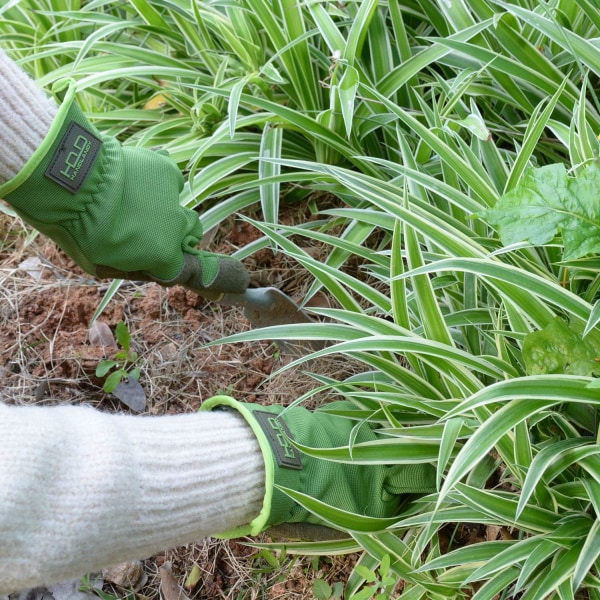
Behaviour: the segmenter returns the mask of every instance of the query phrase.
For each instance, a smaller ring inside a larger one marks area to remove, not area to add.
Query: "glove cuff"
[[[76,92],[76,83],[72,80],[62,80],[54,89],[55,92],[61,92],[66,89],[63,98],[62,103],[58,110],[54,120],[46,136],[30,158],[16,176],[8,181],[0,187],[0,198],[4,198],[27,181],[51,149],[60,133],[69,112],[74,101]]]
[[[258,516],[247,525],[217,535],[216,537],[227,539],[250,535],[257,535],[269,526],[283,523],[295,505],[294,501],[275,487],[280,486],[293,489],[300,489],[301,481],[301,474],[303,467],[300,453],[289,441],[292,436],[288,428],[278,415],[283,409],[278,406],[265,406],[242,403],[228,396],[215,396],[202,403],[200,411],[215,410],[236,410],[243,416],[255,434],[264,458],[265,468],[265,495],[262,508]]]

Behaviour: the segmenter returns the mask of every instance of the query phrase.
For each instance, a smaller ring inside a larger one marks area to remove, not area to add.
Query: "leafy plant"
[[[394,588],[397,586],[397,580],[390,568],[390,558],[387,554],[382,557],[381,562],[376,569],[372,569],[364,565],[360,564],[356,566],[355,572],[364,579],[367,584],[365,587],[351,596],[352,600],[366,600],[370,599],[379,600],[388,600],[393,597]]]
[[[341,582],[337,582],[332,586],[323,579],[317,578],[313,584],[313,595],[318,600],[330,600],[343,597],[343,585]]]
[[[116,339],[121,349],[116,352],[113,359],[102,360],[97,366],[95,374],[101,378],[106,377],[103,386],[103,390],[108,393],[112,393],[123,380],[127,380],[130,377],[139,381],[140,371],[139,367],[132,367],[134,363],[138,360],[138,356],[137,352],[131,349],[131,336],[127,327],[122,320],[116,325],[115,332]]]
[[[528,374],[563,373],[598,377],[600,373],[600,339],[599,332],[593,331],[587,336],[583,337],[583,324],[569,324],[562,319],[557,317],[546,328],[528,334],[524,341],[523,348],[523,356]]]
[[[366,587],[402,580],[405,600],[522,598],[528,600],[600,598],[600,518],[597,372],[595,368],[600,287],[597,230],[600,37],[598,10],[590,0],[501,0],[320,3],[258,0],[191,2],[186,0],[94,1],[19,0],[0,9],[0,41],[46,87],[67,74],[77,79],[82,105],[99,126],[130,144],[166,147],[188,176],[181,202],[198,209],[207,230],[239,213],[261,231],[262,237],[236,253],[242,259],[269,245],[294,260],[311,280],[306,299],[323,290],[332,306],[313,310],[324,322],[250,331],[226,338],[233,343],[269,339],[328,340],[328,347],[288,364],[310,370],[311,359],[339,355],[360,361],[364,371],[344,379],[314,374],[315,387],[298,402],[319,391],[355,402],[363,419],[379,426],[383,439],[369,455],[374,464],[435,462],[440,492],[410,503],[387,530],[363,531],[360,516],[346,514],[307,498],[306,507],[348,534],[348,541],[285,545],[286,552],[327,554],[364,551],[344,591],[350,597]],[[314,218],[298,227],[281,225],[280,213],[289,201],[309,204]],[[444,532],[470,522],[485,530],[478,543],[447,542]],[[321,244],[327,257],[318,260],[305,249],[308,244]],[[314,452],[325,460],[349,460],[344,457]]]
[[[598,254],[600,250],[600,211],[597,200],[597,192],[600,187],[600,170],[595,162],[588,164],[576,177],[568,177],[564,164],[553,164],[527,171],[518,186],[500,198],[493,209],[487,210],[483,215],[486,220],[499,227],[502,242],[507,245],[525,241],[541,245],[552,242],[557,234],[561,233],[565,260],[577,259],[590,254]]]

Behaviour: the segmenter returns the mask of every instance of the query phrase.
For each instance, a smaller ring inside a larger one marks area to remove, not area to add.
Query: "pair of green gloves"
[[[89,123],[75,103],[75,91],[72,85],[67,91],[49,133],[19,174],[0,188],[0,197],[8,201],[27,222],[52,239],[87,272],[101,278],[119,278],[154,281],[166,286],[181,284],[196,292],[213,298],[221,293],[243,293],[248,285],[249,277],[242,263],[229,257],[199,251],[195,248],[203,235],[197,213],[181,206],[178,199],[184,180],[176,164],[165,154],[139,148],[123,146],[114,138],[103,135]],[[287,409],[244,404],[227,397],[216,397],[204,403],[203,409],[235,409],[244,416],[256,435],[265,458],[266,494],[262,512],[251,524],[228,535],[256,534],[266,527],[282,523],[319,521],[281,490],[286,488],[306,494],[343,510],[372,517],[391,517],[397,510],[403,494],[429,492],[435,490],[435,472],[430,465],[405,465],[375,466],[325,461],[300,452],[295,444],[313,448],[347,447],[351,438],[358,442],[376,440],[376,432],[365,424],[353,435],[355,421],[323,411],[309,411],[301,407]]]

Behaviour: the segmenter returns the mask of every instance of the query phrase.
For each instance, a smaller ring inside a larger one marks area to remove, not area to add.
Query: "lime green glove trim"
[[[61,82],[63,86],[68,86],[62,103],[53,122],[47,135],[20,172],[13,178],[0,187],[0,198],[4,198],[19,187],[26,182],[49,152],[60,132],[75,98],[76,90],[75,81],[69,80]]]
[[[267,527],[272,505],[274,486],[274,476],[275,470],[270,443],[264,431],[252,416],[252,411],[230,396],[215,396],[205,401],[201,406],[200,411],[208,411],[222,407],[232,407],[243,416],[255,434],[264,459],[265,467],[265,495],[262,508],[258,516],[247,525],[215,535],[217,538],[229,539],[251,535],[257,535]]]
[[[204,402],[200,410],[224,409],[233,408],[243,416],[255,434],[264,459],[265,471],[265,495],[262,508],[258,516],[247,525],[228,531],[216,534],[216,538],[229,539],[249,535],[257,535],[272,524],[284,522],[295,506],[295,502],[283,492],[276,488],[274,484],[300,490],[302,465],[299,452],[288,442],[289,430],[282,428],[281,421],[275,418],[281,414],[281,407],[273,407],[240,403],[229,396],[216,396]],[[275,447],[282,451],[276,456]]]

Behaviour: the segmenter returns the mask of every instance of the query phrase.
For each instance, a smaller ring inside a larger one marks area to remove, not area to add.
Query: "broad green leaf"
[[[110,374],[105,381],[103,386],[103,390],[107,393],[111,393],[116,389],[119,384],[127,375],[126,371],[120,369]]]
[[[117,341],[122,348],[127,352],[129,351],[131,342],[131,337],[128,329],[126,325],[123,321],[119,321],[115,329],[115,334]]]
[[[332,588],[324,579],[318,578],[313,581],[313,593],[314,597],[318,600],[328,600],[331,596],[333,592]]]
[[[527,171],[518,185],[499,199],[494,208],[485,211],[482,216],[492,224],[498,226],[502,241],[506,245],[524,241],[528,241],[535,245],[542,245],[551,242],[556,235],[561,234],[564,247],[564,260],[575,259],[594,253],[600,253],[600,205],[597,200],[600,195],[600,168],[595,164],[590,164],[576,177],[569,177],[563,164],[553,164]]]
[[[561,318],[557,317],[546,328],[531,333],[526,336],[523,345],[523,356],[528,375],[553,374],[565,374],[589,376],[600,375],[600,340],[597,332],[583,338],[581,322],[568,323]]]
[[[96,377],[102,377],[106,376],[111,369],[118,365],[117,361],[111,360],[103,360],[97,365],[95,373]]]
[[[356,565],[355,570],[366,582],[371,583],[375,582],[377,580],[377,576],[374,571],[365,567],[361,565]]]

